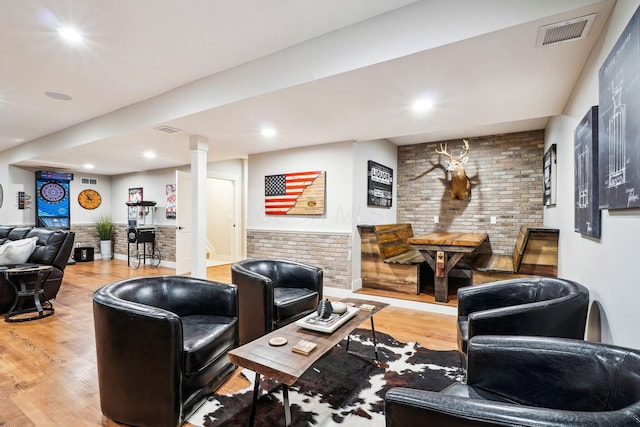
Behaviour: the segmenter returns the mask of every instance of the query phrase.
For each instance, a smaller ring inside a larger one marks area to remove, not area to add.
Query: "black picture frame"
[[[575,213],[574,230],[583,235],[594,238],[599,238],[601,231],[601,215],[599,207],[599,193],[598,178],[599,174],[598,155],[598,106],[593,106],[579,123],[574,132],[574,193]]]
[[[392,207],[393,191],[393,169],[370,160],[368,161],[367,182],[367,206],[390,208]]]
[[[557,160],[557,149],[556,144],[551,144],[545,153],[543,159],[543,202],[544,206],[552,206],[556,204],[556,200]]]
[[[599,204],[601,209],[640,208],[640,122],[637,118],[640,114],[640,51],[640,7],[634,14],[599,70],[599,134],[598,138],[599,148]]]
[[[143,187],[137,187],[133,188],[129,188],[128,193],[128,201],[131,202],[139,202],[143,201]]]

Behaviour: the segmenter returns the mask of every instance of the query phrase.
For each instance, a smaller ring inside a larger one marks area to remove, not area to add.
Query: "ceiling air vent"
[[[586,16],[565,21],[540,27],[536,46],[539,47],[557,44],[581,39],[587,36],[590,28],[597,14],[592,14]]]
[[[169,134],[181,132],[183,130],[174,127],[168,126],[159,126],[161,127],[156,127],[155,129]]]

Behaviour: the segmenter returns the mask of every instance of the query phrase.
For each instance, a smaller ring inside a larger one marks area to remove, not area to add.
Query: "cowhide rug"
[[[316,362],[289,390],[289,396],[293,426],[384,426],[383,396],[390,387],[401,386],[436,391],[440,391],[452,383],[463,380],[460,358],[456,351],[435,351],[426,349],[415,343],[403,343],[386,334],[377,332],[379,363],[375,363],[372,336],[370,330],[356,329],[351,336],[350,351],[370,356],[371,360],[345,353],[346,339]],[[253,389],[253,373],[245,370],[251,384],[245,389],[231,396],[215,394],[194,414],[188,419],[188,423],[202,427],[225,426],[248,426]],[[281,385],[263,377],[256,415],[256,427],[284,425]]]

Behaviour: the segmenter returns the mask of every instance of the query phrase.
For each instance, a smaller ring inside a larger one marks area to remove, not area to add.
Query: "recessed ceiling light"
[[[88,163],[86,164],[85,164],[82,166],[86,169],[93,169],[96,167],[92,164]]]
[[[144,157],[148,159],[152,159],[156,157],[156,153],[152,151],[147,151],[143,153]]]
[[[425,112],[429,110],[434,107],[433,106],[434,104],[432,100],[424,98],[417,100],[412,104],[412,108],[414,112],[420,113]]]
[[[79,31],[74,28],[70,27],[63,27],[58,29],[58,34],[66,41],[74,43],[78,43],[82,41],[83,37]]]
[[[45,92],[45,95],[53,99],[67,101],[72,99],[72,97],[68,95],[62,93],[54,92]]]
[[[264,127],[266,128],[262,128],[261,133],[263,136],[268,138],[273,137],[276,135],[276,131],[274,128],[268,127]]]

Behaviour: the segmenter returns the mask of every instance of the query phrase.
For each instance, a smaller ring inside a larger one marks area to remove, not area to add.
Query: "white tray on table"
[[[359,310],[357,307],[347,307],[347,312],[337,316],[333,312],[328,321],[321,318],[316,312],[296,321],[295,324],[301,327],[319,332],[332,333],[343,324],[356,315]]]

